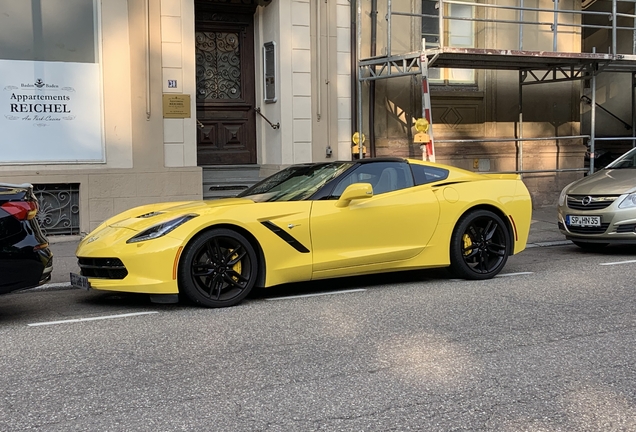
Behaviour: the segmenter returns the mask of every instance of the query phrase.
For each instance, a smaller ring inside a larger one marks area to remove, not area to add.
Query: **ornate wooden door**
[[[252,164],[256,162],[255,105],[253,23],[253,15],[249,13],[241,14],[225,12],[217,12],[211,7],[197,7],[195,36],[196,50],[196,98],[198,126],[197,143],[198,165],[231,164]]]

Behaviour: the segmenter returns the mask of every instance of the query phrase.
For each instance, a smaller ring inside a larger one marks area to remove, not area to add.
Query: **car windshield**
[[[636,147],[623,155],[611,163],[606,166],[605,169],[617,169],[632,168],[636,168]]]
[[[310,197],[328,182],[338,176],[352,166],[353,162],[334,162],[330,163],[299,165],[295,165],[287,168],[269,177],[240,193],[238,197],[248,198],[256,202],[275,201],[297,201],[306,199]]]

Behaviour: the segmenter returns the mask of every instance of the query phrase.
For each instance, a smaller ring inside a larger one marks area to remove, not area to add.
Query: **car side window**
[[[374,195],[385,193],[414,186],[413,177],[406,162],[373,162],[360,164],[357,168],[347,175],[337,184],[332,193],[332,197],[339,197],[348,186],[355,183],[370,183],[373,188]]]
[[[420,185],[442,180],[446,179],[449,175],[449,171],[442,168],[425,165],[412,164],[410,165],[416,185]]]
[[[615,162],[610,166],[613,168],[632,168],[636,167],[636,153],[631,152],[634,154],[621,156],[621,159],[616,162]]]

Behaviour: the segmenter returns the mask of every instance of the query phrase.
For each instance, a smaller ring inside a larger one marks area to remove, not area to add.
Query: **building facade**
[[[547,30],[554,2],[539,0],[523,15],[514,0],[506,0],[491,8],[479,8],[471,3],[406,0],[385,0],[87,0],[0,0],[0,154],[0,182],[34,183],[42,202],[41,216],[49,234],[77,234],[90,231],[106,218],[134,206],[157,201],[178,201],[231,195],[255,181],[293,163],[352,159],[352,134],[361,128],[367,138],[365,156],[396,155],[423,158],[419,144],[413,142],[415,119],[423,115],[421,70],[398,77],[367,82],[369,68],[359,69],[360,59],[376,59],[374,74],[393,55],[418,58],[424,50],[432,67],[428,70],[437,161],[479,172],[521,171],[537,205],[553,204],[560,188],[583,172],[558,172],[583,167],[585,140],[581,133],[581,79],[564,79],[522,88],[522,62],[543,54],[581,53],[582,45],[581,14],[559,14],[557,31]],[[581,11],[580,0],[558,2],[563,11]],[[433,52],[441,46],[464,51],[464,57]],[[586,66],[602,57],[584,56],[576,64]],[[465,59],[481,49],[477,62]],[[497,58],[499,62],[484,64],[484,58]],[[523,55],[505,56],[516,49]]]
[[[575,55],[581,52],[581,28],[570,26],[579,23],[580,16],[573,14],[559,16],[560,27],[556,45],[549,26],[534,24],[552,18],[549,13],[528,12],[521,14],[517,0],[489,2],[481,4],[424,0],[392,0],[390,12],[387,2],[365,2],[367,10],[361,11],[361,57],[371,59],[374,53],[389,53],[389,58],[411,60],[418,51],[424,52],[429,61],[428,86],[436,161],[479,172],[523,172],[524,181],[531,192],[535,206],[554,204],[561,188],[584,173],[563,170],[582,168],[586,148],[579,129],[580,81],[562,80],[521,88],[520,72],[528,67],[527,59],[566,53]],[[420,144],[413,142],[415,117],[422,116],[422,91],[418,67],[411,77],[408,70],[391,78],[365,82],[361,92],[374,102],[364,105],[363,121],[366,125],[373,124],[375,154],[421,157]],[[532,9],[555,9],[552,1],[538,1],[531,4]],[[566,10],[581,10],[576,1],[561,1],[558,7]],[[391,63],[380,58],[374,67],[377,71]],[[367,106],[374,106],[375,112],[370,122]],[[374,37],[373,16],[378,17]],[[390,26],[383,17],[392,16]],[[525,22],[522,33],[518,22]]]
[[[110,215],[149,202],[200,199],[216,186],[204,180],[205,171],[234,166],[239,171],[219,171],[225,176],[241,177],[243,167],[260,178],[292,163],[350,158],[351,114],[351,70],[350,3],[346,0],[332,2],[236,0],[205,1],[193,0],[57,0],[18,2],[0,0],[0,52],[1,128],[6,131],[0,139],[0,182],[33,183],[43,201],[41,215],[50,234],[76,234],[89,231]]]

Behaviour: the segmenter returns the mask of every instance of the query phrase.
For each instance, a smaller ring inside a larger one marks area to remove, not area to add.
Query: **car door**
[[[426,247],[436,228],[440,212],[437,197],[428,185],[413,187],[413,178],[408,164],[404,162],[375,162],[362,164],[337,184],[332,195],[338,196],[352,183],[370,183],[373,187],[373,197],[355,200],[340,208],[335,200],[313,201],[310,219],[310,225],[313,256],[313,274],[315,278],[337,275],[360,273],[361,267],[385,263],[387,268],[416,256]]]

